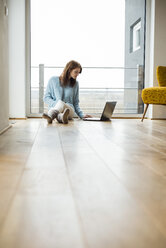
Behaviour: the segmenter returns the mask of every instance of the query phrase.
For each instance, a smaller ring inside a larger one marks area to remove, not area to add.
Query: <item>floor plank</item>
[[[55,127],[45,126],[40,128],[32,149],[26,164],[20,185],[17,191],[17,194],[12,204],[4,225],[1,230],[0,247],[11,247],[24,248],[29,247],[33,248],[44,247],[54,248],[58,247],[69,248],[67,247],[78,248],[86,247],[84,238],[82,234],[72,194],[66,173],[66,170],[60,144]],[[21,230],[25,230],[21,235],[20,234]]]
[[[12,128],[11,128],[6,132],[0,135],[0,196],[1,194],[0,203],[0,226],[1,226],[5,218],[11,203],[16,193],[18,185],[21,179],[24,168],[31,149],[41,122],[31,121],[16,121]]]

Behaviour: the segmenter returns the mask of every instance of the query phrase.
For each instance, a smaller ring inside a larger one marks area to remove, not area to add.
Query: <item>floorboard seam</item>
[[[63,147],[63,145],[60,132],[58,126],[57,130],[58,128],[58,133],[59,139],[61,146],[63,156],[65,165],[66,171],[67,176],[70,187],[73,200],[76,212],[77,217],[79,221],[80,229],[84,246],[86,247],[84,248],[89,248],[88,242],[87,241],[85,232],[83,226],[83,224],[81,216],[79,209],[79,207],[76,200],[74,196],[74,192],[71,179],[70,178],[68,167],[68,165],[65,157],[65,153]]]

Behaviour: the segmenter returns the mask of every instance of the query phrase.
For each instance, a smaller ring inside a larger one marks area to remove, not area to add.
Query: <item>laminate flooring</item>
[[[51,125],[47,125],[46,121],[41,119],[17,120],[8,131],[0,135],[0,248],[166,248],[166,121],[146,120],[142,123],[140,120],[126,119],[114,119],[110,122],[86,122],[76,119],[67,125],[59,124],[55,122]]]

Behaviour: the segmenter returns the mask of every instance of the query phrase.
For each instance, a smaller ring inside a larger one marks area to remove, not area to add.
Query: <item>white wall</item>
[[[153,71],[154,69],[154,32],[155,26],[154,28],[155,22],[155,0],[146,0],[146,30],[145,49],[145,88],[149,87],[153,87],[154,75]],[[153,106],[151,105],[150,105],[147,112],[146,116],[150,118],[152,118],[152,110]]]
[[[147,0],[147,13],[146,36],[146,47],[145,52],[146,50],[145,63],[145,87],[149,87],[158,86],[158,84],[156,74],[156,69],[158,65],[161,65],[166,66],[166,28],[165,30],[166,24],[166,1],[164,0]],[[152,105],[150,105],[147,115],[150,118],[157,118],[161,119],[166,118],[166,106]]]
[[[6,32],[8,29],[8,20],[7,11],[5,11],[5,6],[7,6],[7,1],[5,0],[0,0],[0,133],[7,128],[8,128],[9,124],[9,105],[8,100],[9,102],[8,85],[8,33]]]
[[[156,68],[159,64],[160,65],[166,66],[166,0],[155,0],[155,26],[154,45],[154,79],[153,84],[154,86],[158,85],[156,75]],[[157,105],[153,107],[153,113],[152,117],[155,118],[166,118],[166,106],[157,106]]]
[[[25,118],[26,114],[25,101],[25,0],[10,0],[8,1],[9,13],[9,117],[12,118]]]

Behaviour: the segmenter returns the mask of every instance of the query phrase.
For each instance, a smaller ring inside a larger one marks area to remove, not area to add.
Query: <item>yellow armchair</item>
[[[142,99],[144,103],[146,105],[143,115],[141,122],[144,118],[148,108],[149,104],[166,105],[166,66],[158,66],[157,69],[157,78],[159,86],[157,87],[152,87],[146,88],[142,90]]]

